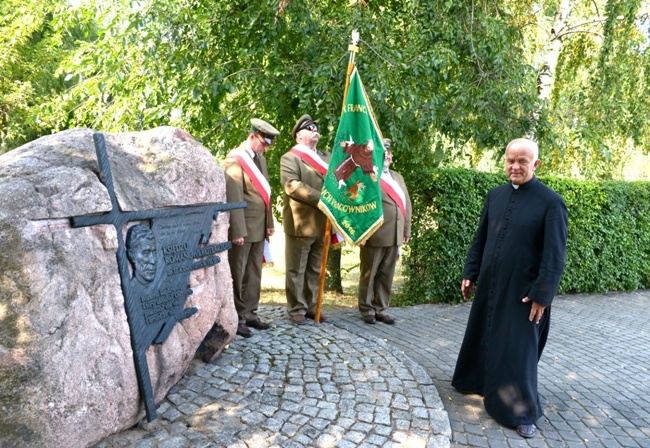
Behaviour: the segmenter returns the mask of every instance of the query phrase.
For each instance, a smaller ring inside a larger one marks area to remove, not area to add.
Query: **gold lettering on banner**
[[[371,212],[377,210],[377,202],[371,202],[366,204],[356,205],[351,205],[343,204],[338,201],[333,197],[329,191],[325,190],[322,194],[323,199],[333,206],[337,210],[346,213],[361,214]]]
[[[356,232],[356,231],[352,225],[348,222],[347,221],[343,221],[342,223],[343,227],[345,227],[352,236],[354,236]]]
[[[368,114],[368,111],[367,106],[359,104],[350,104],[346,105],[346,110],[347,112]]]

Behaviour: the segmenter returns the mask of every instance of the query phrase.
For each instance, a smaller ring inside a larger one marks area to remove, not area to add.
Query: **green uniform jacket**
[[[401,246],[405,237],[411,237],[411,204],[407,189],[403,178],[400,174],[394,171],[390,171],[393,178],[402,189],[404,191],[406,203],[406,218],[402,213],[401,209],[397,205],[382,188],[382,202],[384,221],[381,227],[367,240],[366,245],[370,246],[379,247]]]
[[[226,196],[228,202],[236,202],[247,201],[247,206],[243,209],[235,209],[230,211],[230,220],[229,239],[244,237],[246,242],[260,242],[266,237],[268,228],[273,228],[273,222],[271,208],[267,210],[264,202],[251,180],[235,158],[227,157],[222,164],[222,168],[225,174],[226,184]],[[268,180],[268,171],[266,159],[262,155],[258,155],[263,176]],[[243,142],[238,149],[245,150],[248,146]],[[273,204],[272,196],[270,203]]]
[[[310,165],[295,154],[288,152],[281,157],[281,180],[284,192],[283,201],[283,224],[285,234],[298,237],[314,237],[323,236],[325,232],[326,217],[318,208],[324,176]],[[330,152],[318,152],[325,162],[329,162]]]

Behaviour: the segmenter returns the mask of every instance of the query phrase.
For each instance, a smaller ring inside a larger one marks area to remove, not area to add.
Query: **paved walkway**
[[[396,326],[363,324],[356,311],[332,313],[332,323],[296,327],[289,323],[282,307],[264,307],[260,313],[275,326],[248,339],[237,337],[213,364],[195,363],[158,409],[159,419],[101,441],[96,448],[123,447],[151,448],[200,447],[256,448],[267,447],[528,447],[650,447],[650,291],[595,296],[574,295],[559,297],[554,302],[551,332],[539,369],[539,390],[546,416],[538,421],[539,433],[534,439],[523,440],[513,430],[499,426],[485,413],[480,396],[459,394],[450,387],[450,380],[471,305],[424,305],[390,310],[397,322]]]
[[[354,314],[344,316],[342,324],[383,338],[390,345],[398,348],[423,367],[432,378],[439,392],[450,419],[453,434],[451,446],[492,447],[650,447],[650,291],[593,296],[581,295],[559,296],[554,301],[549,339],[539,365],[538,387],[546,416],[538,421],[539,432],[534,439],[524,440],[511,429],[500,427],[483,409],[481,396],[456,393],[450,384],[471,304],[455,305],[424,305],[391,310],[391,316],[397,319],[397,326],[365,325]]]

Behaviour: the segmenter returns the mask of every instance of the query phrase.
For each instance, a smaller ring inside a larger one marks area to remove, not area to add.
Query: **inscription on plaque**
[[[160,344],[166,340],[177,322],[193,315],[199,310],[194,307],[185,308],[187,298],[193,294],[189,286],[189,276],[191,271],[211,266],[220,262],[219,253],[229,250],[233,244],[229,241],[208,245],[213,223],[221,211],[245,207],[247,203],[218,203],[166,208],[132,212],[122,212],[119,208],[115,192],[103,135],[97,132],[93,135],[101,177],[111,199],[112,208],[110,212],[98,215],[71,217],[72,228],[102,224],[113,224],[117,230],[118,248],[116,253],[126,313],[131,334],[131,341],[139,387],[149,422],[156,419],[155,401],[146,356],[147,349],[154,343]]]
[[[191,290],[181,288],[171,289],[162,290],[155,294],[138,298],[142,303],[143,315],[147,324],[151,324],[165,319],[173,315],[177,305],[185,302],[186,298],[191,294]]]

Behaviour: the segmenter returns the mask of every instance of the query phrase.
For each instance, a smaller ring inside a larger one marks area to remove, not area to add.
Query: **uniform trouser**
[[[324,246],[324,237],[296,237],[285,234],[286,291],[287,303],[287,311],[290,316],[309,313],[314,315],[319,285],[320,271]]]
[[[358,303],[359,309],[361,316],[384,315],[389,307],[389,303],[396,263],[398,256],[399,246],[381,247],[374,247],[366,245],[360,248],[360,271]]]
[[[249,243],[245,242],[242,246],[233,245],[228,254],[229,263],[233,280],[234,299],[239,321],[241,323],[257,319],[257,312],[260,296],[262,267],[263,261],[264,241]]]

